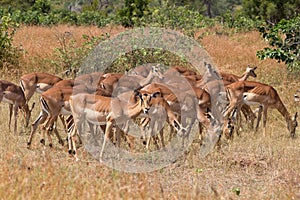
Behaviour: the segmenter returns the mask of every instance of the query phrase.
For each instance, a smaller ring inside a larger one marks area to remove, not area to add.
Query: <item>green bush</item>
[[[106,35],[102,35],[99,37],[90,37],[86,35],[82,36],[85,41],[82,45],[79,45],[76,40],[72,37],[71,33],[66,32],[66,33],[56,35],[58,41],[60,45],[59,47],[55,49],[55,57],[56,57],[52,62],[52,63],[58,70],[59,71],[64,71],[65,75],[71,77],[75,78],[75,76],[84,59],[100,40],[106,39]]]
[[[278,60],[278,62],[285,62],[287,65],[289,70],[293,71],[294,70],[300,70],[300,33],[299,29],[300,25],[300,15],[290,20],[282,20],[274,26],[268,27],[261,27],[260,32],[262,33],[263,37],[273,48],[267,47],[262,50],[257,52],[258,58],[263,59],[269,58]]]
[[[1,16],[0,27],[1,34],[0,39],[0,68],[7,67],[18,67],[18,62],[19,52],[17,48],[12,45],[13,38],[16,28],[19,24],[14,23],[9,15],[7,16]]]
[[[262,20],[256,19],[252,19],[243,15],[244,14],[237,14],[227,13],[223,15],[216,18],[219,23],[226,28],[228,28],[232,29],[236,32],[240,32],[256,30],[263,25],[265,25],[265,22]]]
[[[194,32],[200,28],[214,25],[214,20],[208,18],[203,16],[200,12],[191,10],[186,6],[182,6],[168,5],[167,2],[163,2],[163,4],[159,7],[153,7],[146,12],[142,17],[131,17],[123,13],[122,12],[126,12],[123,10],[121,10],[122,14],[117,15],[115,22],[127,26],[134,26],[138,27],[143,26],[159,27],[175,29],[179,29],[186,33],[187,35],[192,36],[194,35]]]
[[[141,18],[148,15],[150,10],[148,6],[149,2],[148,0],[125,0],[125,6],[124,8],[119,10],[117,14],[118,19],[124,27],[132,27],[138,25]]]

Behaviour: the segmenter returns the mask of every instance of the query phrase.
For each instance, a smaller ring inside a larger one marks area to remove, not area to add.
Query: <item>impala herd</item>
[[[14,132],[17,133],[17,116],[19,110],[23,113],[27,127],[34,104],[29,109],[29,102],[35,92],[40,93],[40,113],[32,124],[30,136],[27,145],[30,149],[34,134],[41,123],[42,135],[41,143],[45,144],[45,135],[47,135],[50,147],[52,147],[51,131],[54,131],[61,145],[65,144],[56,127],[57,118],[61,120],[68,138],[68,151],[77,158],[75,139],[82,137],[84,124],[88,124],[90,134],[94,134],[100,127],[104,134],[104,138],[100,155],[100,160],[105,150],[105,145],[108,139],[120,146],[122,136],[133,151],[135,137],[129,134],[132,123],[139,124],[141,131],[140,138],[148,151],[152,138],[157,149],[165,147],[164,127],[166,122],[170,125],[170,137],[175,133],[184,138],[189,135],[193,124],[197,122],[199,126],[199,137],[203,136],[203,129],[210,131],[219,141],[222,134],[228,139],[232,139],[234,130],[238,133],[242,126],[243,114],[246,122],[257,132],[261,118],[263,118],[263,135],[266,131],[267,113],[269,108],[276,108],[285,119],[290,136],[295,138],[297,112],[293,117],[288,111],[274,88],[267,84],[246,80],[250,77],[256,78],[255,67],[247,67],[245,73],[240,76],[223,72],[216,72],[210,64],[203,62],[206,72],[202,75],[198,74],[192,70],[177,66],[164,70],[156,66],[143,66],[135,69],[128,74],[95,72],[78,76],[75,80],[64,80],[54,75],[41,72],[31,73],[24,75],[20,78],[20,86],[5,80],[0,80],[0,102],[9,103],[9,127],[10,129],[12,113],[14,116]],[[258,105],[257,115],[253,111],[251,105]],[[257,122],[254,128],[255,118]]]

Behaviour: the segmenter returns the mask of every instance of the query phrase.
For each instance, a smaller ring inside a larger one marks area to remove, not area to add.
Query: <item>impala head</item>
[[[150,107],[151,96],[150,95],[146,93],[142,93],[138,90],[134,90],[135,96],[136,98],[137,96],[140,100],[141,106],[143,113],[147,114],[150,109],[151,105]]]
[[[258,68],[256,66],[254,67],[247,66],[246,70],[246,74],[247,72],[248,76],[251,76],[255,78],[257,77],[257,76],[255,72],[255,70]]]
[[[160,68],[157,66],[152,66],[152,68],[151,73],[152,73],[154,77],[158,77],[159,79],[163,79],[164,77],[162,73],[161,72]]]
[[[222,79],[220,75],[211,65],[211,64],[204,62],[204,65],[206,69],[206,71],[202,78],[204,83],[211,82],[209,81],[216,80],[220,80]]]
[[[287,127],[289,131],[292,138],[296,137],[295,136],[296,128],[298,126],[297,119],[297,111],[294,116],[294,117],[291,118],[291,120],[289,120],[287,124],[289,126]]]
[[[141,90],[142,91],[135,90],[135,96],[138,96],[140,98],[141,102],[142,109],[145,114],[149,114],[148,113],[152,105],[152,100],[162,96],[160,91],[157,91],[151,94],[145,91]]]
[[[21,106],[20,107],[20,108],[24,115],[25,121],[25,127],[28,127],[29,121],[30,121],[31,113],[35,105],[35,103],[32,104],[31,109],[29,109],[29,107],[27,103]]]

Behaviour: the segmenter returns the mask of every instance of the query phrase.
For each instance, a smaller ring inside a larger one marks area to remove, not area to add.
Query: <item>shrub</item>
[[[262,33],[263,37],[273,48],[268,47],[261,50],[257,52],[258,58],[263,59],[270,58],[278,60],[278,62],[285,62],[287,65],[289,70],[293,71],[294,70],[300,70],[300,33],[299,29],[300,25],[300,15],[290,20],[282,20],[274,26],[268,27],[261,27],[260,32]]]
[[[18,66],[18,62],[19,52],[17,48],[12,45],[13,37],[15,32],[18,25],[18,24],[13,22],[10,16],[6,16],[1,16],[0,27],[1,34],[0,39],[0,68],[7,67],[16,67]]]
[[[75,76],[84,59],[100,40],[102,40],[106,37],[103,34],[99,37],[92,37],[85,35],[82,36],[85,41],[82,45],[78,44],[76,40],[72,38],[72,33],[66,32],[62,34],[56,34],[57,39],[60,45],[60,47],[56,48],[55,51],[55,57],[56,57],[52,62],[53,65],[61,71],[62,69],[67,77],[68,76],[75,78]]]
[[[231,13],[227,13],[223,15],[216,18],[221,25],[222,25],[226,28],[228,28],[232,29],[236,32],[257,30],[258,28],[265,24],[265,22],[261,20],[257,19],[252,19],[241,14],[239,14],[235,15]]]
[[[149,14],[149,6],[148,8],[149,1],[147,0],[125,0],[125,6],[124,8],[119,10],[117,14],[117,16],[121,23],[124,27],[132,27],[139,24],[139,19],[140,19]]]

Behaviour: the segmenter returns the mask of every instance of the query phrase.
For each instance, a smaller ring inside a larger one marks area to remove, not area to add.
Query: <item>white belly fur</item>
[[[15,103],[11,100],[4,97],[3,96],[2,102],[10,104],[14,104]]]
[[[51,86],[48,84],[42,83],[38,83],[40,84],[37,84],[36,92],[41,94],[42,93],[48,90]]]
[[[244,93],[243,98],[243,102],[248,105],[260,105],[262,104],[256,101],[251,101],[251,98],[255,97],[256,95],[257,94],[248,93]],[[249,98],[250,100],[248,100]]]
[[[106,123],[106,118],[108,115],[108,113],[101,112],[97,112],[91,109],[85,109],[86,119],[87,121],[96,125],[105,125]]]

